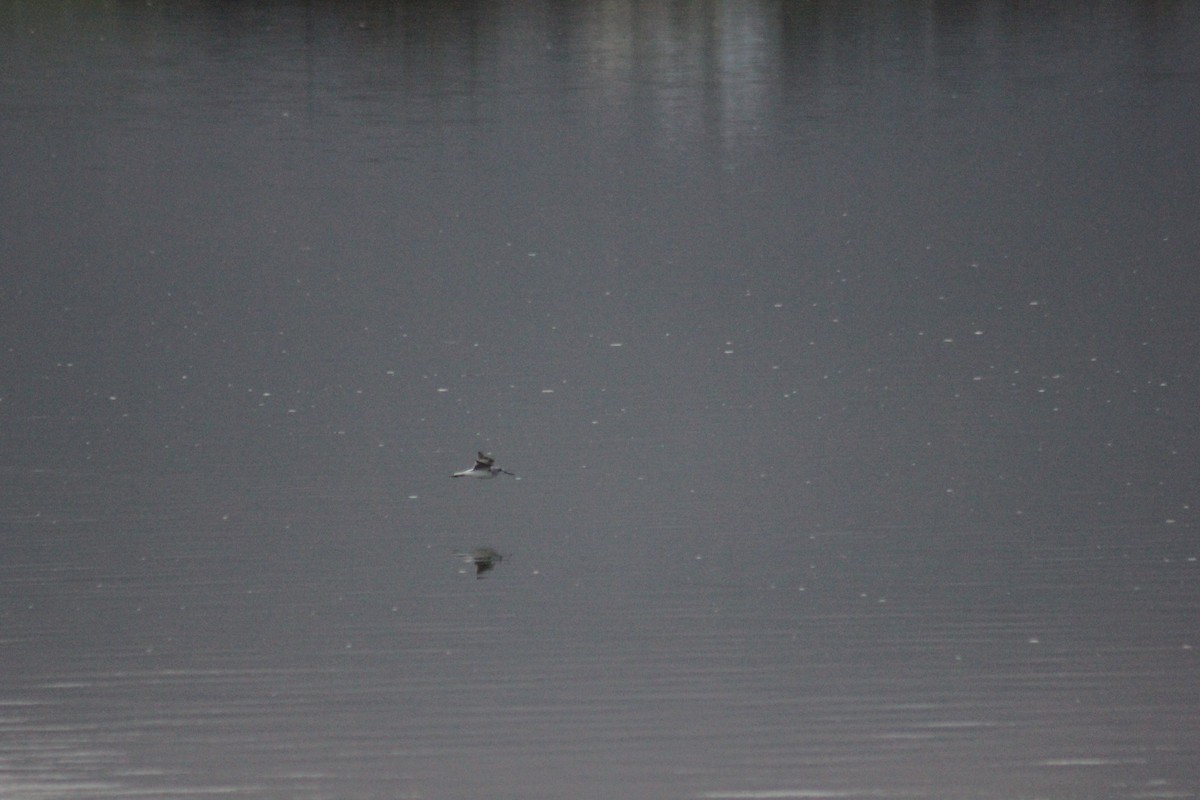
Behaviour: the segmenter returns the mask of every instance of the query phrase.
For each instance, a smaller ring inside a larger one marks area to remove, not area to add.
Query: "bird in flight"
[[[502,473],[508,475],[516,477],[514,473],[495,466],[493,456],[479,450],[474,466],[471,468],[453,473],[451,477],[457,478],[464,477],[487,479],[493,478]]]

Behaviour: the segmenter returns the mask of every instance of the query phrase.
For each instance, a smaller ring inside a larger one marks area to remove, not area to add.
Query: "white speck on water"
[[[407,499],[412,500],[417,500],[419,496],[416,494],[412,494],[407,496]]]
[[[439,393],[445,393],[449,391],[449,389],[445,387],[438,387],[436,391]]]
[[[546,388],[548,389],[542,389],[541,392],[543,394],[550,394],[555,392],[555,390],[551,388]]]
[[[623,346],[623,342],[613,342],[609,344],[609,346],[614,348],[618,348]]]

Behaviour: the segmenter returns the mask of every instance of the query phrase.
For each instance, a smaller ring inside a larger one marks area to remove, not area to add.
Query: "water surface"
[[[0,542],[0,796],[19,798],[1063,798],[1187,798],[1200,796],[1196,647],[1200,642],[1196,400],[1197,105],[1200,16],[1186,4],[1134,3],[1048,10],[999,4],[536,4],[512,10],[473,4],[67,5],[0,4],[0,213]],[[448,480],[482,448],[520,479]],[[491,547],[506,558],[480,577],[455,553]]]

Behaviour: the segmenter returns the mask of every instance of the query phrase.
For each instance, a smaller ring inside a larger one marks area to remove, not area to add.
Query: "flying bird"
[[[516,477],[513,473],[494,465],[494,457],[479,450],[474,466],[472,468],[453,473],[450,477],[458,478],[465,477],[484,479],[494,478],[500,473]]]

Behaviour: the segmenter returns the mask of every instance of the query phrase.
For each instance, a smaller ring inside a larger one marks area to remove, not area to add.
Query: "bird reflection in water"
[[[502,561],[505,556],[491,548],[484,547],[475,549],[469,552],[459,552],[454,554],[467,563],[474,565],[477,579],[483,578],[486,573],[494,569],[496,565]]]

